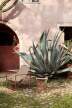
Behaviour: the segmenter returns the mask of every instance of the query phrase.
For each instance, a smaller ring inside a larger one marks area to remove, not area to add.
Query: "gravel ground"
[[[25,66],[23,66],[18,70],[10,70],[10,72],[0,72],[0,81],[5,81],[6,79],[6,75],[7,77],[7,79],[10,80],[15,81],[15,77],[17,74],[16,80],[19,81],[27,75],[21,75],[23,74],[27,74],[29,69]]]

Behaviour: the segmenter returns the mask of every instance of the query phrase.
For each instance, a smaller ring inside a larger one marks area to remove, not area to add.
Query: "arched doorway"
[[[19,41],[18,38],[16,34],[11,28],[6,25],[2,23],[0,23],[0,72],[3,72],[13,70],[19,69],[19,56],[15,53],[14,52],[14,46],[15,48],[18,43],[19,45]]]

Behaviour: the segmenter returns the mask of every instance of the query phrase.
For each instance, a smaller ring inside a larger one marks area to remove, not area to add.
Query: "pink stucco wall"
[[[37,4],[24,4],[20,2],[17,3],[16,6],[7,12],[2,14],[3,18],[4,21],[5,19],[5,23],[13,29],[17,34],[19,39],[20,45],[20,51],[28,51],[29,46],[32,44],[32,41],[37,41],[39,39],[40,35],[44,30],[48,30],[49,27],[50,29],[50,37],[48,38],[53,39],[53,37],[55,33],[55,32],[59,30],[59,26],[61,25],[72,26],[72,0],[40,0],[40,3],[39,4],[35,3]],[[61,38],[60,43],[63,43],[64,41],[64,33]],[[23,62],[21,59],[21,64],[22,66]]]

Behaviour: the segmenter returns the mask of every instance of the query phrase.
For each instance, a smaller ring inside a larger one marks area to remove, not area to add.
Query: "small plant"
[[[72,38],[71,40],[67,40],[66,39],[65,44],[71,52],[72,48]]]
[[[58,45],[61,34],[62,36],[62,31],[60,34],[60,32],[55,35],[53,41],[52,40],[49,46],[49,41],[47,40],[47,36],[49,36],[49,33],[47,32],[43,32],[37,45],[35,45],[34,41],[33,44],[29,49],[30,54],[28,56],[26,53],[22,52],[17,52],[19,56],[21,56],[30,68],[31,73],[36,76],[39,77],[43,77],[48,76],[48,79],[50,76],[50,78],[59,73],[63,73],[66,72],[71,71],[71,67],[64,67],[63,69],[63,66],[69,62],[72,58],[72,55],[70,51],[69,53],[69,50],[64,48],[64,47]]]

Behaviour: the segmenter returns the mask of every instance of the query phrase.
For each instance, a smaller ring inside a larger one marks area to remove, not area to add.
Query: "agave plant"
[[[61,33],[57,33],[54,37],[53,41],[51,41],[51,45],[49,45],[49,40],[48,42],[47,38],[49,35],[49,33],[47,32],[43,32],[37,45],[35,45],[34,41],[33,44],[29,49],[30,54],[28,56],[26,53],[22,52],[17,52],[19,56],[20,55],[21,56],[30,68],[30,71],[36,76],[40,77],[44,77],[46,76],[51,77],[56,74],[58,73],[62,73],[66,72],[71,71],[71,67],[67,67],[63,68],[62,67],[66,64],[71,60],[72,60],[72,54],[68,51],[70,50],[65,49],[65,48],[58,45],[61,34],[62,36],[62,31]]]

